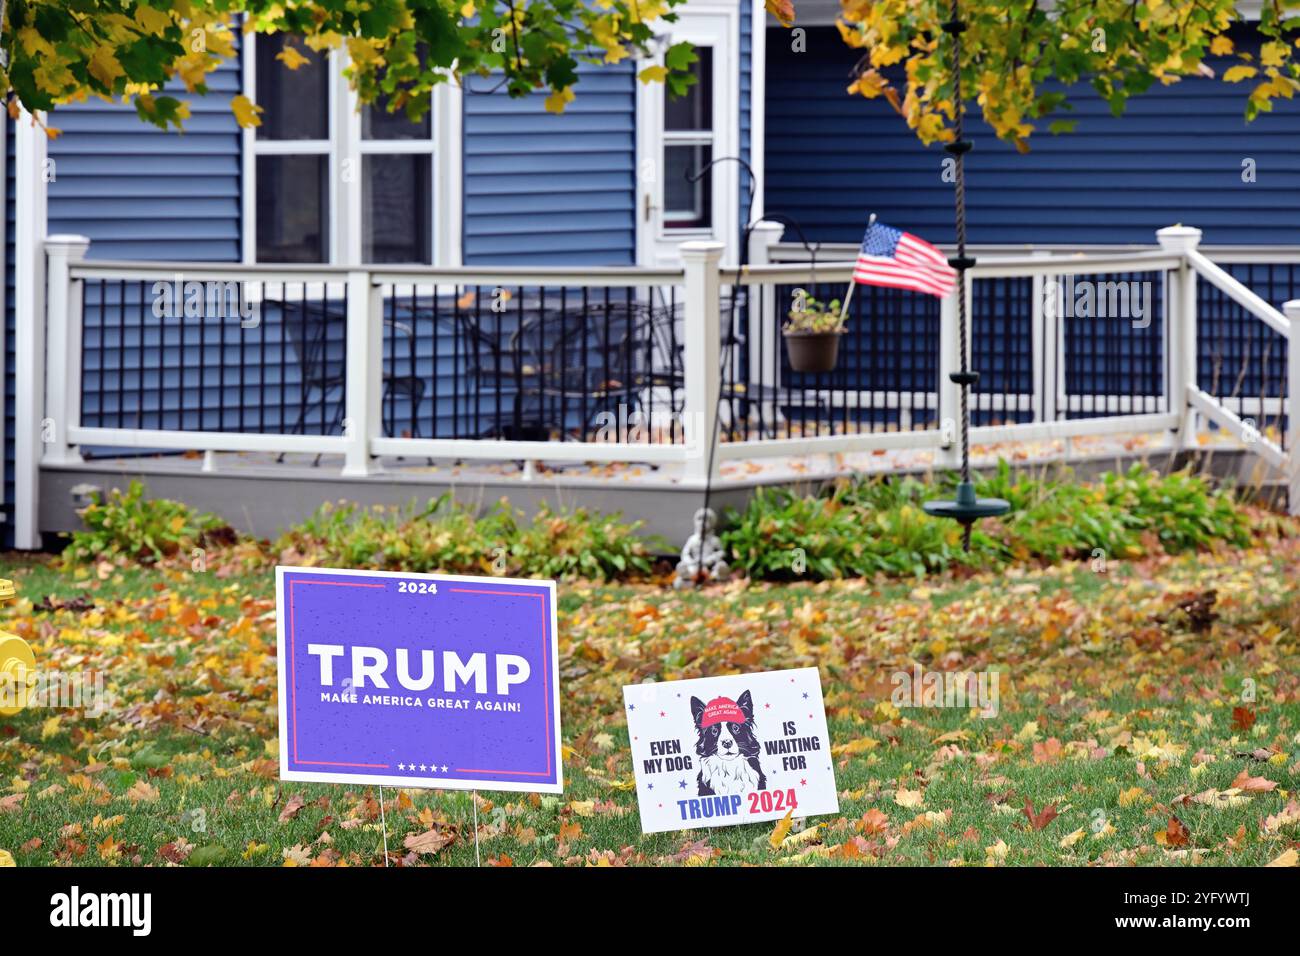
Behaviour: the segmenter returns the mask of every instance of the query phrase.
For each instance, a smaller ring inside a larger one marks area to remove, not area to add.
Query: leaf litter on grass
[[[561,589],[560,637],[566,782],[565,797],[484,795],[477,808],[482,856],[496,865],[952,864],[963,865],[1216,863],[1288,865],[1300,838],[1295,792],[1300,774],[1300,546],[1281,540],[1268,547],[1114,563],[1101,575],[1084,563],[931,579],[916,587],[896,580],[777,584],[734,582],[689,594],[649,585],[566,584]],[[0,721],[0,848],[21,864],[382,866],[384,834],[373,788],[309,785],[288,789],[277,779],[275,613],[272,580],[214,552],[204,574],[177,560],[146,568],[125,561],[102,562],[68,573],[30,558],[12,570],[22,594],[1,625],[30,641],[43,668],[104,672],[107,712],[95,719],[71,710],[26,712]],[[841,804],[838,817],[675,834],[640,834],[621,701],[623,684],[803,666],[821,669]],[[390,860],[400,866],[474,862],[473,807],[468,794],[393,790],[385,816]],[[917,670],[997,675],[993,710],[895,704],[900,678]]]

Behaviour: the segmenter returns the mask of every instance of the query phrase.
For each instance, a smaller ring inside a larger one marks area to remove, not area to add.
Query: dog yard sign
[[[807,668],[754,674],[624,686],[624,697],[643,833],[730,825],[838,812],[838,801],[818,669]]]
[[[431,788],[563,792],[560,743],[555,585],[544,581],[289,567],[277,567],[280,769],[282,779]]]

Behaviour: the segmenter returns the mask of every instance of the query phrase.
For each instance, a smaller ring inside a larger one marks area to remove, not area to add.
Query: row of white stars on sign
[[[422,772],[439,772],[439,770],[445,774],[448,770],[448,766],[443,764],[440,768],[437,764],[430,765],[422,764],[419,765],[398,763],[398,771],[413,771],[418,770]]]

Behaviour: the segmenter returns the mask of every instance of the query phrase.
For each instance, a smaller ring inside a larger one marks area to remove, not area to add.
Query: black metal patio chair
[[[319,411],[323,434],[331,434],[342,426],[346,410],[344,391],[346,384],[346,308],[343,302],[326,299],[283,300],[271,303],[279,308],[282,322],[297,358],[300,372],[300,399],[296,421],[285,433],[303,434],[310,410],[314,405]],[[383,423],[388,435],[396,431],[394,397],[403,397],[417,408],[424,395],[426,382],[416,374],[384,376],[381,404]],[[409,325],[384,318],[385,332],[404,335],[413,343],[413,330]],[[318,466],[322,456],[317,453],[312,466]],[[276,460],[281,463],[286,455],[283,451]],[[313,393],[319,397],[317,402],[309,401]],[[331,401],[330,396],[336,392],[338,397]]]
[[[643,351],[651,325],[651,312],[637,302],[590,303],[571,310],[550,310],[532,315],[515,334],[511,345],[524,361],[528,374],[520,378],[525,408],[530,400],[536,407],[536,417],[548,432],[585,441],[598,417],[611,412],[618,422],[620,412],[643,411],[643,392],[650,386],[649,369]]]

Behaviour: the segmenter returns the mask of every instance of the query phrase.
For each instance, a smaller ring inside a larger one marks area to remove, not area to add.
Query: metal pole
[[[843,327],[847,314],[849,304],[852,298],[856,283],[855,279],[851,277],[846,292],[841,310],[839,324]],[[874,212],[869,215],[868,229],[875,224],[878,215]]]
[[[478,799],[476,790],[471,793],[473,809],[474,836],[476,867],[481,867],[481,863],[477,806]]]
[[[388,844],[386,830],[386,821],[383,786],[379,786],[379,798],[381,814],[381,828],[383,840],[385,867],[389,867],[389,857]]]
[[[857,283],[851,278],[848,285],[841,309],[839,321],[840,326],[843,327],[847,314],[849,304],[852,298],[855,287]]]

